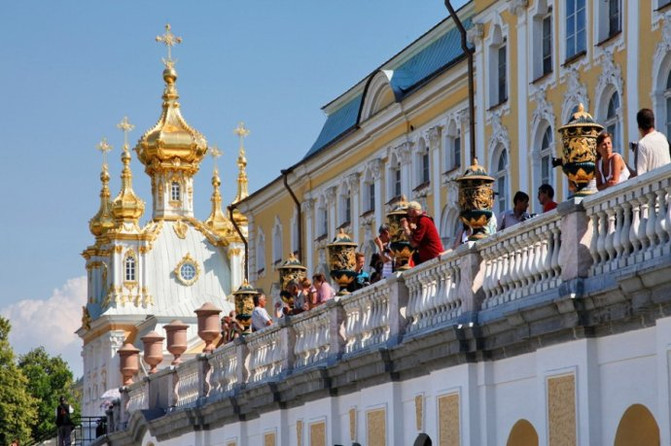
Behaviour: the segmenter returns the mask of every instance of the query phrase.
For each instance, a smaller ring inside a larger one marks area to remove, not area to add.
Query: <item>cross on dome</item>
[[[235,130],[234,128],[234,133],[238,135],[240,139],[240,146],[241,150],[243,149],[244,139],[246,137],[250,134],[250,130],[248,130],[245,126],[244,122],[240,121],[237,128]]]
[[[171,48],[176,45],[182,42],[182,38],[176,36],[172,33],[170,23],[165,25],[166,32],[162,35],[156,36],[155,40],[158,42],[161,42],[165,44],[167,48],[168,55],[167,59],[162,59],[162,60],[166,67],[171,68],[173,67],[176,60],[173,60],[171,54]]]
[[[123,150],[127,150],[128,148],[128,133],[134,129],[135,125],[131,124],[127,117],[128,116],[124,116],[122,120],[118,125],[117,123],[117,128],[121,129],[124,135],[124,143]]]
[[[96,149],[103,153],[103,164],[106,165],[107,163],[107,152],[111,151],[113,148],[107,141],[107,137],[103,137],[101,141],[97,144]]]

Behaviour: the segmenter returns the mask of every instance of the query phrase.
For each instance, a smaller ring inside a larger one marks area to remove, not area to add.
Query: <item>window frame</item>
[[[565,61],[570,61],[587,51],[587,9],[585,0],[566,0],[565,29],[564,43],[565,45]],[[573,10],[569,13],[569,4],[573,4]],[[569,24],[572,24],[573,32],[569,32]],[[581,11],[583,15],[581,22],[579,15]],[[582,33],[582,39],[580,39],[580,33]],[[570,44],[571,39],[573,39],[573,43]],[[578,4],[582,4],[581,8]]]

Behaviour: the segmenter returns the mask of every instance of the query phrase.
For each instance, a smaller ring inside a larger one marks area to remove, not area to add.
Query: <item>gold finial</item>
[[[118,125],[117,123],[117,128],[121,129],[124,135],[124,143],[123,150],[128,150],[128,133],[134,129],[135,125],[131,124],[129,121],[127,116],[124,116],[122,120]]]
[[[107,141],[107,137],[103,137],[96,147],[103,155],[103,165],[107,165],[107,152],[111,151],[113,148]]]
[[[245,126],[244,122],[240,121],[236,129],[234,129],[234,133],[238,135],[240,139],[239,156],[238,154],[237,164],[239,168],[239,172],[237,181],[238,183],[237,193],[233,203],[237,203],[248,196],[248,182],[246,172],[245,170],[247,163],[244,146],[244,138],[248,136],[250,132]]]
[[[182,38],[176,36],[172,33],[170,24],[166,24],[165,27],[166,31],[164,35],[156,36],[155,41],[164,43],[167,47],[168,55],[167,59],[161,59],[167,68],[172,68],[177,60],[173,60],[171,54],[171,48],[177,44],[182,43]]]
[[[210,154],[213,160],[214,166],[214,170],[216,173],[217,169],[217,159],[222,156],[223,152],[216,146],[213,146],[209,148]]]

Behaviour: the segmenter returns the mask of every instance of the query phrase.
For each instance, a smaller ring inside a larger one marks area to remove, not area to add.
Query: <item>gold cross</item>
[[[243,148],[243,144],[244,138],[248,136],[251,132],[249,130],[245,128],[245,124],[241,121],[236,129],[234,129],[234,133],[238,135],[240,139],[240,145],[241,151]]]
[[[217,146],[213,146],[209,149],[210,151],[210,155],[213,159],[214,165],[216,170],[216,164],[217,160],[223,153]]]
[[[123,149],[126,150],[128,149],[128,133],[134,129],[135,125],[131,124],[128,119],[125,115],[122,120],[118,125],[117,123],[117,128],[121,129],[123,131],[124,135],[124,144]]]
[[[109,144],[108,144],[107,140],[104,136],[96,147],[98,150],[102,152],[103,156],[103,164],[107,164],[107,152],[111,151],[113,147]]]
[[[168,53],[167,59],[163,59],[164,64],[169,67],[175,64],[171,56],[171,48],[177,44],[182,43],[182,38],[174,35],[171,31],[171,25],[166,23],[165,27],[166,31],[164,35],[156,36],[155,41],[164,43],[167,47]]]

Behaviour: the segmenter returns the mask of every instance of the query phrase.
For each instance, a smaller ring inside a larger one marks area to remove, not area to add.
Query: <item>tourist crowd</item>
[[[654,128],[654,113],[649,109],[642,109],[637,114],[637,123],[641,137],[639,142],[629,144],[634,152],[634,168],[628,166],[620,154],[613,151],[613,136],[604,130],[597,138],[597,159],[595,173],[597,190],[602,190],[670,163],[671,159],[667,138]],[[257,331],[273,324],[274,320],[287,316],[296,315],[325,303],[337,294],[323,274],[317,273],[311,279],[291,280],[280,293],[282,301],[275,304],[274,319],[266,310],[266,296],[262,293],[254,297],[254,309],[251,316],[252,331]],[[408,241],[413,253],[407,266],[412,267],[439,256],[445,250],[433,219],[424,212],[420,203],[412,201],[407,204],[407,215],[400,220],[401,226],[396,236]],[[397,270],[391,248],[392,235],[390,225],[382,224],[374,241],[377,251],[372,256],[369,265],[370,271],[365,270],[365,253],[356,252],[355,277],[347,287],[348,292],[353,292],[392,275]],[[513,208],[492,216],[485,230],[486,236],[508,228],[535,216],[528,212],[530,199],[529,194],[518,190],[513,197]],[[552,185],[542,183],[537,190],[537,198],[543,213],[557,208]],[[222,319],[222,343],[232,340],[243,331],[233,312]],[[468,226],[464,225],[456,235],[452,249],[465,242],[471,234]]]

